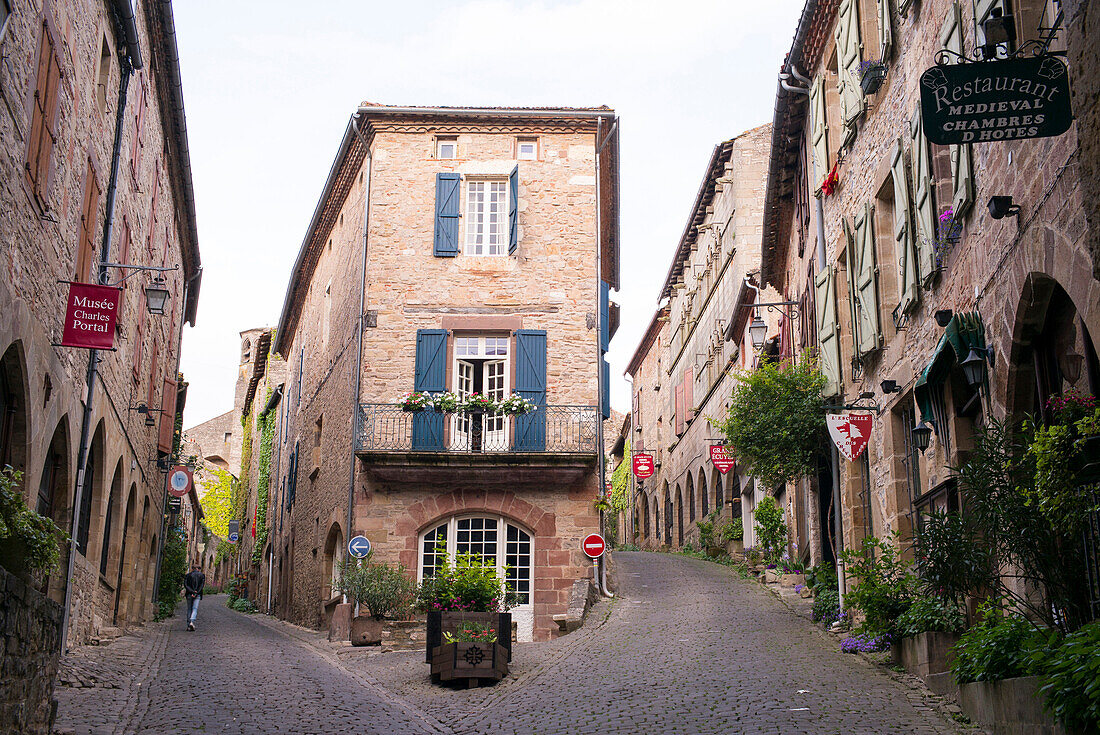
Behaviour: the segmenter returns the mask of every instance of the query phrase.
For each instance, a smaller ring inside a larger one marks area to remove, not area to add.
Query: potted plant
[[[381,643],[384,618],[395,611],[405,609],[415,594],[415,586],[403,565],[374,564],[368,559],[351,561],[336,587],[357,605],[357,615],[352,618],[350,632],[351,641],[354,646],[377,645]]]
[[[497,411],[497,405],[495,401],[489,397],[477,392],[473,392],[466,396],[459,404],[457,410],[460,412],[473,414],[490,413]]]
[[[887,72],[887,66],[880,60],[863,61],[860,65],[860,85],[864,95],[867,96],[877,92],[885,79]]]
[[[460,401],[458,395],[450,391],[436,394],[432,397],[435,410],[444,413],[452,413],[456,412]]]
[[[461,553],[450,559],[441,545],[436,549],[442,561],[435,574],[424,579],[418,591],[417,606],[427,613],[426,661],[432,665],[433,678],[440,679],[437,664],[442,665],[449,661],[452,668],[456,665],[455,643],[448,643],[446,635],[455,636],[464,625],[471,623],[490,627],[496,635],[496,644],[504,650],[505,662],[511,657],[511,616],[506,610],[510,597],[505,584],[498,575],[495,564],[487,561],[476,555]],[[469,677],[478,678],[478,673]]]
[[[426,409],[433,408],[434,405],[432,397],[428,392],[407,391],[401,396],[398,402],[403,411],[417,413]]]
[[[5,465],[0,471],[0,564],[12,574],[23,579],[28,579],[32,573],[49,573],[57,566],[60,544],[68,541],[68,536],[49,519],[31,510],[26,504],[19,486],[23,474]]]
[[[736,517],[722,528],[722,538],[725,542],[728,549],[734,552],[739,553],[744,551],[744,531],[742,518]]]
[[[498,410],[509,415],[520,415],[532,412],[537,409],[537,405],[521,396],[517,393],[513,393],[498,404]]]

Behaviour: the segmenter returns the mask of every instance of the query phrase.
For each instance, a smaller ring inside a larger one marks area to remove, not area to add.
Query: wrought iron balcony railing
[[[397,404],[364,403],[359,405],[356,429],[356,448],[358,452],[527,453],[575,453],[592,454],[597,451],[598,406],[540,406],[530,414],[512,415],[488,413],[452,414],[429,410],[414,413],[405,411]]]

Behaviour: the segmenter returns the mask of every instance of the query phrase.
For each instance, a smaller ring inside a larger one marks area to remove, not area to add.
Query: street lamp
[[[929,446],[932,433],[932,428],[926,422],[922,421],[911,429],[911,434],[915,447],[923,453]]]
[[[762,348],[767,334],[767,326],[758,313],[754,315],[753,320],[748,329],[749,333],[754,349],[758,351]]]
[[[987,360],[992,364],[993,356],[992,349],[988,347],[972,347],[967,357],[961,364],[967,383],[972,387],[977,387],[982,381],[985,375],[986,369],[985,364]]]
[[[148,312],[155,315],[163,315],[165,312],[165,306],[170,294],[166,287],[164,277],[156,276],[150,284],[145,287],[145,293]]]

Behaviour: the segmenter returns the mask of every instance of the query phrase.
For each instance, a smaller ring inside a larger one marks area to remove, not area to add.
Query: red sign
[[[175,497],[181,498],[187,495],[192,485],[192,471],[189,467],[180,465],[181,466],[174,466],[169,472],[168,478],[169,482],[168,492]]]
[[[598,534],[590,534],[583,539],[582,544],[582,549],[589,558],[596,559],[603,555],[605,548],[605,542],[602,536]]]
[[[70,283],[69,295],[61,344],[63,346],[92,349],[112,349],[118,306],[120,298],[120,289],[114,287],[81,283]]]
[[[646,479],[650,477],[654,474],[654,463],[652,454],[642,453],[633,454],[633,466],[632,464],[633,474],[639,479]]]
[[[869,413],[851,413],[847,414],[830,414],[826,416],[829,433],[841,454],[852,462],[862,454],[868,443],[873,424],[873,416]]]
[[[613,491],[613,486],[611,481],[608,479],[605,483],[606,498],[610,499]]]
[[[729,455],[727,449],[724,445],[710,445],[710,457],[714,465],[720,473],[724,475],[735,466],[735,459]]]

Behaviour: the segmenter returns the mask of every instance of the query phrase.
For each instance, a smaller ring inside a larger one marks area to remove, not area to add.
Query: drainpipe
[[[599,492],[604,494],[606,485],[606,464],[602,410],[602,397],[609,386],[603,385],[602,362],[604,358],[600,337],[602,313],[599,307],[602,287],[601,216],[600,163],[603,148],[611,138],[618,125],[618,119],[613,123],[605,138],[602,133],[602,125],[603,117],[597,117],[596,149],[595,156],[596,190],[596,307],[597,402],[597,435],[599,478]],[[606,588],[607,565],[604,554],[594,562],[594,569],[598,591],[607,598],[615,596]],[[600,532],[604,536],[604,513],[600,513]]]
[[[348,501],[346,519],[346,540],[350,541],[353,536],[353,514],[355,490],[356,461],[355,446],[359,430],[359,403],[361,390],[364,319],[368,241],[369,211],[372,159],[367,141],[359,129],[357,118],[358,112],[351,117],[351,126],[360,143],[365,149],[365,165],[367,169],[364,203],[363,241],[362,248],[359,310],[357,322],[357,356],[354,370],[355,374],[355,385],[352,426],[353,430],[349,467]],[[346,573],[350,554],[343,553],[343,573]]]
[[[90,428],[95,386],[98,370],[98,350],[89,350],[86,374],[86,395],[83,408],[78,460],[77,479],[71,516],[69,553],[60,643],[60,649],[63,654],[66,650],[72,603],[72,589],[80,512],[84,491],[90,440]],[[103,264],[109,262],[117,187],[117,181],[129,80],[135,65],[140,68],[140,55],[136,55],[136,62],[128,55],[121,55],[119,61],[120,77],[111,165],[106,199],[104,221],[104,232],[101,245],[97,281],[101,285],[108,282],[108,268]],[[137,54],[137,47],[128,45],[127,52]]]

